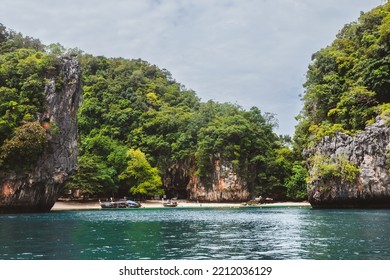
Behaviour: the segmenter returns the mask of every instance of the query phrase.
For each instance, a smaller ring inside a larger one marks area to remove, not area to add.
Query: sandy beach
[[[178,200],[178,204],[177,208],[184,207],[190,208],[203,207],[216,208],[223,207],[227,208],[242,207],[310,207],[310,204],[307,202],[279,202],[275,203],[261,204],[254,206],[246,206],[241,203],[199,203],[191,201],[182,200]],[[57,201],[51,210],[53,211],[76,210],[86,210],[101,209],[98,201]],[[140,202],[142,204],[141,208],[163,208],[162,201],[158,200],[149,200]]]

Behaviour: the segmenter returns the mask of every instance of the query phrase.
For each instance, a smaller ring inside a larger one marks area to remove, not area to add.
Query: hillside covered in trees
[[[298,115],[299,124],[296,129],[295,139],[301,150],[305,149],[319,142],[325,136],[333,136],[337,131],[353,135],[363,130],[369,124],[374,123],[376,116],[389,114],[390,90],[390,2],[361,15],[357,21],[346,25],[340,30],[332,44],[312,55],[313,61],[308,70],[306,82],[304,86],[306,90],[303,97],[304,107],[299,117]]]
[[[7,31],[5,27],[0,24],[0,169],[0,176],[7,171],[9,167],[18,167],[22,169],[34,163],[38,156],[43,150],[46,140],[45,131],[39,122],[39,113],[42,112],[43,103],[45,98],[44,89],[49,78],[57,75],[58,61],[57,57],[48,55],[45,51],[45,46],[41,44],[39,40],[28,37],[24,37],[20,34],[12,31]]]
[[[390,3],[388,2],[367,13],[362,13],[357,21],[344,26],[332,44],[314,54],[312,63],[309,68],[305,85],[306,91],[303,97],[304,105],[295,134],[295,149],[304,156],[309,175],[307,179],[308,189],[308,199],[313,207],[354,207],[389,208],[390,196],[390,162],[389,158],[390,140],[389,118],[390,114]]]
[[[232,167],[245,181],[249,190],[252,195],[265,195],[286,198],[288,194],[285,182],[292,173],[292,152],[273,131],[276,121],[271,114],[263,114],[256,106],[247,111],[237,105],[209,101],[201,102],[195,93],[174,80],[169,72],[145,61],[116,58],[95,57],[90,55],[81,55],[80,59],[83,67],[83,83],[84,101],[79,113],[80,148],[79,169],[68,187],[81,188],[84,192],[105,194],[110,193],[130,194],[135,196],[160,195],[164,193],[169,196],[188,197],[188,184],[191,176],[197,176],[211,187],[212,181],[213,163],[217,160],[224,160],[231,163]],[[297,196],[291,192],[291,196]]]
[[[272,132],[277,121],[271,113],[263,113],[256,107],[246,110],[238,105],[213,101],[202,102],[193,91],[175,81],[169,72],[145,61],[88,55],[77,49],[66,49],[59,44],[44,46],[39,40],[24,36],[0,25],[0,166],[3,174],[7,172],[7,166],[24,165],[27,171],[34,163],[36,156],[44,148],[46,135],[37,117],[42,109],[43,95],[48,78],[56,71],[56,61],[63,55],[77,56],[82,68],[83,103],[78,113],[79,139],[79,151],[78,168],[67,185],[67,189],[79,189],[82,193],[100,196],[122,196],[145,197],[165,194],[170,197],[188,198],[189,183],[194,176],[204,183],[205,188],[212,187],[215,162],[228,162],[229,172],[240,177],[250,196],[271,196],[278,199],[302,199],[306,198],[305,181],[305,171],[295,158],[289,137],[281,137]],[[55,126],[50,129],[55,134]]]
[[[188,89],[174,79],[169,71],[140,59],[110,58],[87,54],[78,49],[66,49],[59,44],[43,45],[39,40],[25,36],[0,25],[0,178],[12,167],[17,166],[26,172],[34,166],[35,161],[47,142],[47,124],[52,134],[56,132],[55,125],[42,123],[38,117],[42,110],[45,88],[50,77],[58,75],[58,62],[61,56],[77,57],[82,69],[83,102],[78,112],[79,148],[78,168],[66,185],[67,189],[79,189],[82,193],[100,197],[117,196],[147,197],[164,194],[169,197],[190,198],[193,191],[201,186],[205,190],[222,189],[218,182],[225,178],[234,181],[232,188],[246,189],[249,198],[260,196],[278,199],[301,200],[307,198],[306,185],[312,179],[306,168],[312,169],[316,162],[330,163],[317,171],[334,173],[332,179],[338,174],[337,166],[331,161],[306,156],[306,152],[316,146],[326,137],[334,137],[338,132],[353,137],[375,122],[377,116],[385,117],[390,114],[390,4],[387,3],[361,15],[357,21],[344,26],[330,45],[314,54],[308,70],[302,109],[293,142],[289,136],[277,136],[274,131],[277,121],[272,113],[265,113],[256,107],[245,109],[236,104],[200,100],[194,91]],[[343,161],[345,167],[355,176],[360,170],[349,162]],[[61,88],[62,78],[57,78],[55,87]]]

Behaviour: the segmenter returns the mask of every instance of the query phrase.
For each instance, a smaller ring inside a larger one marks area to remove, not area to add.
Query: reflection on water
[[[284,208],[264,208],[188,209],[187,208],[77,211],[54,212],[42,214],[0,215],[0,259],[159,259],[327,259],[390,259],[390,210],[313,210],[309,208]]]

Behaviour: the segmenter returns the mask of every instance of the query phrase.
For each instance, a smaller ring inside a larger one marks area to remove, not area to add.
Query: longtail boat
[[[102,209],[106,209],[125,208],[140,208],[141,206],[142,205],[138,202],[132,200],[128,200],[122,199],[123,200],[113,201],[105,201],[103,202],[99,201],[99,203]]]

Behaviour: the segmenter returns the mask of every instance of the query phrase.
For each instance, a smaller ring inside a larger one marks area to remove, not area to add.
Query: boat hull
[[[177,202],[167,202],[162,204],[164,205],[162,206],[167,207],[177,207],[178,206]]]
[[[141,206],[141,204],[137,202],[127,200],[129,201],[116,201],[104,202],[100,202],[100,205],[102,209],[125,209],[140,208]]]

